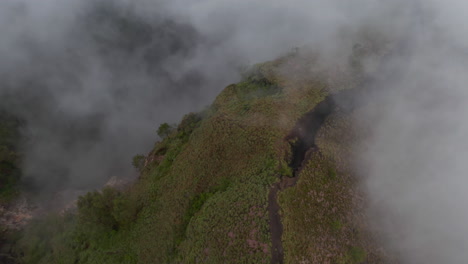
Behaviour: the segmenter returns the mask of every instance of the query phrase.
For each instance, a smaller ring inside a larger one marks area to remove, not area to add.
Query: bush
[[[146,156],[138,154],[140,155],[135,155],[132,160],[132,164],[134,168],[140,171],[143,169],[145,161],[145,157]]]
[[[212,187],[209,191],[203,192],[199,194],[192,198],[189,205],[188,209],[185,213],[183,220],[183,229],[185,235],[186,229],[192,217],[198,212],[199,212],[207,200],[209,199],[217,193],[225,192],[227,190],[231,183],[227,178],[223,178],[220,183],[216,186]],[[180,238],[179,241],[181,240]]]
[[[335,179],[337,178],[337,172],[335,168],[331,167],[330,167],[328,171],[329,178],[334,180]]]
[[[367,257],[367,254],[365,250],[359,247],[352,247],[349,252],[349,256],[350,256],[352,262],[350,263],[357,263],[355,264],[361,263],[365,261]]]
[[[101,192],[91,192],[78,198],[78,217],[79,223],[85,230],[104,231],[118,230],[129,225],[134,222],[141,208],[140,204],[133,196],[125,195],[119,191],[109,187],[105,187]]]
[[[96,227],[101,228],[107,230],[118,230],[118,223],[114,216],[114,203],[115,199],[122,195],[117,190],[107,187],[100,192],[95,191],[79,197],[77,205],[78,205],[78,215],[79,223],[92,228],[93,229]]]
[[[15,241],[14,255],[18,257],[17,263],[31,264],[54,263],[77,263],[77,254],[84,248],[74,238],[75,217],[71,214],[67,214],[63,216],[56,214],[51,214],[46,216],[32,220],[23,230],[18,232],[14,235],[16,238],[12,237],[10,241]],[[58,257],[62,261],[55,261]]]
[[[133,197],[128,195],[127,196],[121,195],[114,199],[112,214],[114,218],[118,225],[119,229],[124,228],[129,226],[136,221],[138,214],[142,207],[141,203]]]
[[[164,123],[160,125],[157,131],[158,136],[159,136],[164,139],[170,135],[174,129],[175,128],[167,123]]]
[[[293,169],[291,167],[284,163],[281,163],[279,169],[279,171],[280,175],[290,177],[294,177]]]
[[[247,101],[247,102],[255,99],[274,95],[282,93],[282,88],[275,84],[270,82],[265,78],[254,76],[250,78],[249,77],[248,81],[243,82],[236,85],[236,92],[237,96],[240,100]]]
[[[0,201],[5,201],[9,200],[15,196],[17,192],[16,186],[19,180],[20,176],[20,170],[13,164],[9,162],[3,161],[0,160]]]
[[[7,201],[13,198],[17,192],[16,186],[19,181],[21,174],[19,167],[19,161],[20,157],[16,150],[16,146],[19,141],[19,128],[20,124],[19,120],[0,110],[0,201]]]
[[[342,229],[344,225],[343,224],[340,220],[336,220],[331,223],[332,230],[337,231],[341,230]]]
[[[200,125],[200,120],[201,122],[202,118],[199,114],[194,113],[190,113],[186,115],[185,115],[181,122],[177,128],[178,132],[182,132],[185,134],[191,134],[192,131]]]

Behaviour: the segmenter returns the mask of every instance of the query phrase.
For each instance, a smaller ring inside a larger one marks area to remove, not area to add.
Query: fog
[[[468,238],[466,202],[468,198],[466,190],[468,165],[468,144],[466,140],[468,125],[465,118],[468,113],[468,94],[466,73],[468,69],[466,48],[468,43],[468,35],[462,23],[466,23],[461,10],[467,6],[460,1],[441,2],[433,1],[421,3],[417,12],[409,12],[409,24],[402,29],[401,39],[383,63],[384,67],[376,75],[372,83],[376,91],[370,102],[357,112],[356,119],[364,124],[370,136],[356,149],[358,163],[356,165],[365,177],[365,185],[371,205],[371,211],[376,230],[383,232],[389,247],[397,254],[403,263],[464,263],[468,258],[466,247]]]
[[[465,13],[468,4],[460,0],[438,1],[402,1],[360,0],[351,2],[316,0],[311,1],[211,0],[136,1],[6,0],[0,2],[0,106],[24,120],[22,149],[24,178],[40,189],[73,188],[91,188],[102,185],[111,176],[130,176],[136,173],[131,167],[131,157],[138,153],[146,153],[157,139],[155,131],[161,122],[178,122],[185,113],[202,110],[227,85],[239,79],[239,68],[255,63],[276,58],[296,47],[309,46],[320,54],[324,67],[347,62],[356,43],[364,42],[362,32],[372,32],[367,37],[381,40],[383,52],[375,69],[375,60],[364,60],[364,69],[376,91],[371,100],[357,112],[356,119],[369,136],[356,149],[356,167],[364,179],[375,227],[383,232],[389,247],[400,256],[403,263],[465,263],[468,253],[465,249],[468,238],[468,214],[465,209],[468,162],[468,121],[467,59],[468,31]]]
[[[333,1],[273,1],[269,3],[262,1],[147,1],[105,0],[59,1],[7,0],[0,3],[0,106],[24,120],[22,145],[24,181],[39,189],[74,188],[89,188],[100,186],[111,176],[122,177],[137,174],[130,166],[132,155],[148,152],[157,137],[155,131],[161,122],[177,123],[186,112],[203,110],[226,85],[239,80],[239,69],[258,62],[273,59],[299,46],[312,45],[333,57],[345,57],[351,42],[342,43],[334,41],[344,24],[352,31],[357,27],[348,21],[360,21],[367,12],[349,12],[350,4],[342,6]],[[364,8],[371,13],[373,1],[363,0]]]
[[[466,193],[468,146],[465,138],[468,132],[468,125],[466,121],[468,93],[466,86],[468,80],[465,73],[468,69],[466,52],[467,36],[462,26],[461,2],[453,1],[442,5],[436,2],[424,4],[427,9],[424,13],[417,14],[421,19],[407,28],[408,36],[404,41],[404,48],[387,61],[387,69],[379,74],[380,79],[373,84],[381,89],[376,94],[375,101],[358,112],[357,118],[368,122],[371,136],[358,150],[360,161],[357,166],[366,174],[366,185],[372,206],[376,228],[385,232],[390,246],[399,254],[403,263],[465,263],[468,257],[465,245],[468,241],[466,202],[468,197]]]
[[[101,186],[111,176],[126,177],[136,174],[131,167],[131,157],[136,154],[148,152],[156,139],[156,129],[161,122],[178,122],[183,115],[191,111],[201,110],[228,83],[236,80],[239,61],[226,59],[226,64],[218,69],[208,61],[208,50],[217,44],[204,37],[192,26],[178,19],[161,15],[145,16],[129,3],[108,1],[3,1],[0,5],[0,30],[2,37],[0,44],[0,91],[2,107],[24,120],[23,135],[26,140],[22,144],[24,180],[39,189],[74,188],[88,188]],[[214,63],[222,64],[219,57]]]

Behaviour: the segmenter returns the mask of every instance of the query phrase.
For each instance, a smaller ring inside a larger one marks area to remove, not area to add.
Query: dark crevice
[[[283,228],[280,215],[280,207],[278,203],[277,196],[278,192],[293,186],[297,183],[299,173],[306,163],[311,157],[313,153],[319,151],[315,141],[317,133],[329,115],[335,111],[339,107],[339,111],[349,112],[357,106],[357,101],[364,93],[368,92],[367,89],[355,89],[353,90],[345,90],[327,97],[310,111],[300,118],[291,132],[285,139],[290,142],[292,151],[292,157],[289,165],[293,172],[293,177],[289,177],[281,176],[281,180],[273,185],[270,190],[268,198],[268,205],[270,225],[270,230],[272,242],[272,264],[280,264],[284,263],[284,255],[282,241]]]
[[[317,134],[319,130],[329,115],[335,111],[350,112],[358,105],[358,100],[364,99],[365,94],[369,94],[373,90],[370,86],[366,86],[366,88],[346,90],[330,95],[317,105],[310,111],[300,118],[291,132],[285,139],[291,144],[292,156],[289,166],[293,171],[293,176],[297,177],[300,171],[311,156],[313,152],[318,151],[318,147],[315,142]]]
[[[317,149],[315,142],[316,135],[322,125],[325,121],[329,114],[331,114],[335,107],[335,102],[331,96],[330,96],[321,102],[311,111],[307,113],[299,120],[294,128],[286,138],[286,140],[290,141],[292,152],[292,158],[289,165],[293,171],[293,176],[297,177],[298,173],[302,167],[306,158],[306,153],[311,149]]]

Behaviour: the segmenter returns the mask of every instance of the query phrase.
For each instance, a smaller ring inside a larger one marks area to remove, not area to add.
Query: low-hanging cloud
[[[131,174],[130,157],[138,152],[147,151],[155,137],[155,130],[159,122],[177,120],[185,112],[198,108],[203,103],[204,93],[215,94],[214,86],[204,87],[204,76],[195,68],[183,68],[184,59],[192,56],[200,42],[197,33],[192,27],[167,18],[143,19],[133,12],[109,1],[88,2],[60,1],[2,1],[0,30],[5,41],[0,44],[0,67],[2,106],[25,121],[23,134],[26,139],[23,145],[23,169],[26,180],[34,180],[39,187],[55,187],[60,186],[87,187],[99,185],[112,176],[127,176]]]
[[[468,122],[464,121],[468,113],[467,65],[468,29],[464,12],[468,5],[461,0],[437,1],[400,1],[366,0],[350,1],[300,0],[286,1],[238,0],[109,1],[8,0],[0,2],[0,105],[26,121],[23,134],[27,140],[23,143],[25,177],[44,187],[91,187],[101,185],[108,177],[132,174],[130,159],[132,155],[147,151],[156,138],[155,130],[160,122],[175,122],[188,112],[199,110],[216,96],[224,86],[239,79],[237,69],[243,65],[273,59],[295,47],[310,46],[321,55],[325,64],[346,64],[355,44],[362,41],[362,32],[371,32],[370,38],[382,38],[388,52],[381,59],[381,66],[371,72],[372,85],[378,88],[370,103],[358,111],[357,119],[371,124],[368,129],[371,136],[356,149],[358,156],[356,165],[365,176],[365,185],[373,211],[378,211],[374,224],[387,235],[389,244],[400,256],[403,263],[463,263],[468,257],[464,246],[468,239],[468,231],[465,227],[468,215],[464,210],[468,147],[465,138],[468,133]]]
[[[295,47],[309,43],[323,47],[329,47],[326,40],[335,38],[338,26],[354,19],[334,2],[297,0],[293,3],[278,1],[267,3],[260,1],[168,1],[108,1],[8,0],[0,2],[0,31],[2,38],[0,45],[0,87],[1,105],[25,121],[23,151],[23,168],[25,179],[34,181],[38,186],[53,187],[61,186],[86,187],[101,185],[108,177],[132,174],[130,160],[132,155],[147,151],[156,138],[155,133],[158,124],[166,121],[175,122],[188,112],[198,110],[210,103],[223,87],[237,80],[239,67],[277,57]]]
[[[468,257],[465,246],[468,240],[466,203],[468,196],[466,195],[468,146],[466,139],[468,132],[468,124],[465,120],[468,110],[468,78],[466,74],[468,69],[466,48],[468,43],[468,36],[461,25],[464,20],[461,10],[467,5],[460,1],[441,2],[431,1],[418,4],[418,9],[409,13],[409,20],[392,55],[383,62],[385,66],[377,75],[373,84],[377,91],[373,101],[358,112],[356,118],[369,125],[370,136],[357,150],[360,162],[356,165],[366,176],[366,185],[377,229],[384,233],[390,246],[398,255],[403,263],[465,263]]]

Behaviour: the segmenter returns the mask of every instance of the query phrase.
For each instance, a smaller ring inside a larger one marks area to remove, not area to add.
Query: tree
[[[160,125],[157,131],[157,133],[161,138],[165,138],[171,134],[174,129],[175,128],[167,123],[164,123]]]
[[[114,203],[115,199],[121,195],[118,191],[109,187],[105,187],[101,192],[96,191],[87,193],[83,196],[79,196],[77,204],[78,210],[78,218],[81,224],[83,224],[88,228],[94,227],[101,228],[105,230],[117,230],[118,226],[118,222],[113,215],[114,207]]]
[[[145,156],[143,155],[135,155],[132,160],[132,164],[134,167],[135,168],[140,171],[143,169],[145,161]]]

